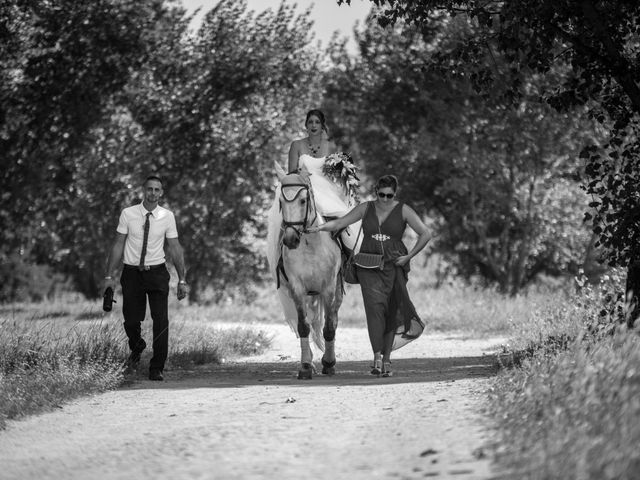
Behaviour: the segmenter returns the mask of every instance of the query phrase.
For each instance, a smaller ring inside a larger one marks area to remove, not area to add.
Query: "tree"
[[[184,246],[192,301],[217,299],[234,288],[252,283],[266,269],[260,240],[264,235],[265,205],[272,200],[273,161],[279,161],[305,110],[318,95],[315,85],[319,53],[312,49],[308,13],[296,16],[294,7],[285,7],[256,16],[247,10],[246,2],[224,1],[207,13],[199,31],[189,32],[188,19],[179,11],[159,19],[148,33],[150,47],[147,57],[105,111],[104,119],[92,129],[74,174],[74,187],[69,196],[72,207],[64,213],[64,244],[75,247],[64,249],[63,261],[88,295],[95,296],[102,274],[105,252],[112,238],[120,209],[137,201],[138,188],[142,179],[151,172],[159,174],[165,182],[164,203],[176,213],[181,241]],[[103,211],[100,223],[87,224],[87,213]]]
[[[264,270],[260,247],[266,205],[272,198],[273,161],[280,160],[305,111],[319,97],[318,52],[312,46],[309,12],[296,16],[294,7],[284,7],[257,15],[247,10],[246,2],[224,0],[206,15],[200,30],[191,33],[185,11],[173,3],[154,0],[139,2],[101,0],[84,5],[77,2],[30,2],[15,0],[1,4],[0,47],[0,110],[4,115],[0,120],[2,203],[0,214],[4,226],[0,250],[3,260],[18,251],[25,262],[47,264],[70,275],[79,290],[91,297],[98,295],[107,248],[112,241],[119,211],[137,200],[139,184],[150,171],[165,178],[165,202],[177,215],[179,231],[186,249],[192,300],[197,300],[209,285],[217,290],[241,285]]]
[[[520,76],[526,90],[515,104],[506,90],[498,87],[480,97],[473,88],[480,79],[463,69],[456,73],[442,68],[441,57],[474,35],[474,28],[461,20],[443,18],[430,23],[429,35],[410,26],[382,29],[371,23],[360,37],[361,60],[352,62],[345,58],[329,76],[328,98],[342,124],[359,146],[359,156],[367,160],[366,169],[373,177],[392,172],[400,175],[402,186],[401,196],[419,208],[428,210],[443,221],[438,241],[439,249],[451,258],[460,273],[467,277],[478,275],[488,283],[496,283],[502,291],[514,294],[534,280],[539,273],[556,275],[569,271],[577,272],[590,238],[580,219],[588,201],[577,187],[577,153],[582,140],[594,134],[580,111],[560,115],[539,100],[539,92],[544,87],[543,78]],[[501,56],[484,54],[484,65],[504,65]],[[361,91],[357,97],[349,96],[351,90]]]
[[[2,194],[0,245],[1,260],[18,253],[25,262],[55,264],[62,246],[58,229],[62,213],[69,207],[68,194],[72,188],[78,153],[86,146],[87,133],[103,119],[103,112],[114,94],[120,91],[147,54],[148,45],[145,33],[166,10],[160,0],[149,0],[144,2],[103,0],[88,2],[65,0],[53,2],[36,2],[11,0],[0,3],[0,151],[0,190]]]
[[[487,92],[498,83],[508,84],[511,98],[522,95],[523,86],[518,77],[523,70],[546,75],[556,67],[567,65],[567,74],[550,83],[542,96],[560,112],[581,104],[588,107],[592,116],[608,128],[609,138],[605,144],[586,145],[582,155],[586,160],[586,192],[594,197],[592,218],[595,232],[611,265],[625,264],[635,257],[635,247],[638,243],[638,228],[626,219],[628,208],[637,209],[639,205],[631,187],[638,184],[640,172],[633,164],[637,163],[638,117],[640,110],[640,87],[636,81],[639,70],[638,25],[640,17],[640,4],[632,0],[615,1],[583,0],[550,0],[523,2],[513,0],[480,2],[471,1],[397,0],[371,0],[379,8],[378,21],[384,26],[403,20],[427,32],[434,16],[444,11],[451,16],[461,16],[479,27],[476,34],[454,52],[442,56],[443,64],[448,63],[454,67],[474,70],[481,82],[476,82],[479,91]],[[476,53],[495,46],[507,62],[505,69],[497,70],[485,67],[478,61]],[[351,0],[338,0],[339,5]]]
[[[246,2],[222,1],[206,15],[202,25],[195,35],[166,42],[142,69],[136,80],[128,86],[130,111],[149,139],[150,150],[147,165],[167,179],[167,199],[174,206],[185,246],[192,300],[197,300],[208,286],[220,291],[226,287],[250,283],[264,267],[263,254],[255,243],[264,234],[265,204],[272,200],[271,181],[274,161],[279,161],[304,112],[319,94],[319,78],[316,74],[320,55],[310,47],[311,31],[308,12],[296,16],[295,8],[283,5],[276,11],[268,10],[257,16],[247,10]]]

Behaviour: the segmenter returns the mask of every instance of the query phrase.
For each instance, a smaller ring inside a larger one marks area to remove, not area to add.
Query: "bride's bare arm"
[[[297,171],[299,165],[299,161],[300,147],[298,141],[293,141],[291,144],[288,156],[288,173],[292,172]]]

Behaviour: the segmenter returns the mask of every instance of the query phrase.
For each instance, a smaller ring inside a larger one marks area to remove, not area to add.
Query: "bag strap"
[[[354,246],[354,248],[351,252],[351,256],[352,258],[355,254],[355,248],[357,247],[359,239],[363,231],[363,222],[369,208],[370,202],[367,202],[367,205],[365,209],[365,212],[362,218],[360,227],[358,232]]]

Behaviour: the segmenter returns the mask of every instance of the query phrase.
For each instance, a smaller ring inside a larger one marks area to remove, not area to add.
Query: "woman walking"
[[[367,268],[356,266],[357,276],[361,287],[367,322],[368,331],[374,357],[371,373],[375,375],[392,376],[391,352],[419,337],[424,329],[424,324],[417,314],[414,306],[409,297],[406,285],[409,271],[409,261],[423,249],[431,238],[424,223],[412,208],[395,199],[399,183],[394,175],[385,175],[376,182],[376,200],[360,204],[344,216],[321,225],[312,231],[337,231],[362,219],[362,242],[360,253],[382,254],[382,268]],[[402,240],[407,223],[419,236],[412,249],[408,251]]]

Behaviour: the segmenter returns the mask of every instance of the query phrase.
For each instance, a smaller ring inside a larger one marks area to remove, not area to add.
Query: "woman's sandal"
[[[382,373],[382,377],[389,377],[393,376],[393,373],[391,369],[391,362],[384,362],[383,364]]]
[[[374,360],[374,363],[371,368],[371,372],[369,372],[373,375],[377,375],[379,376],[382,372],[382,361],[380,360]]]

